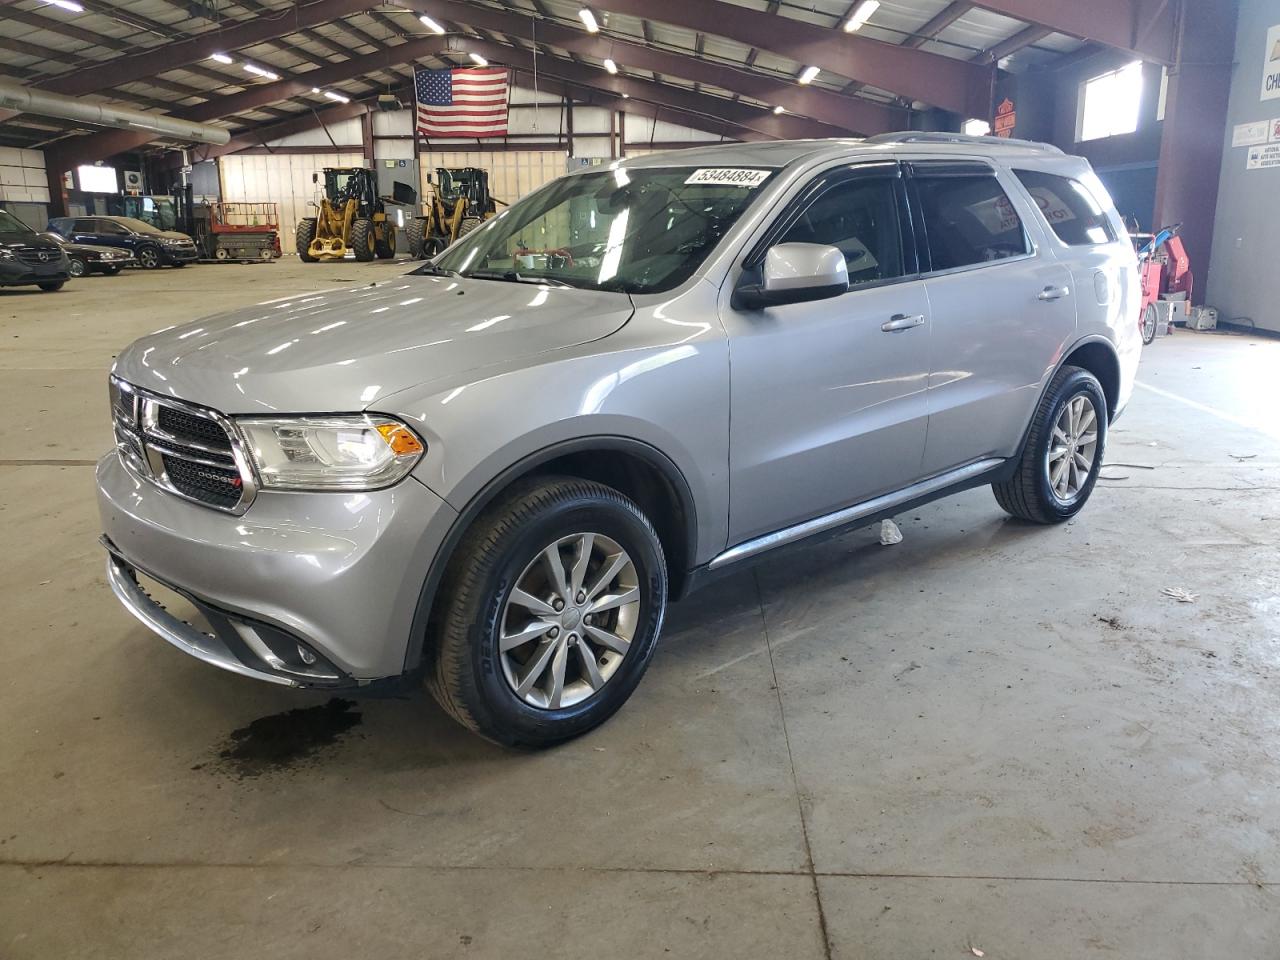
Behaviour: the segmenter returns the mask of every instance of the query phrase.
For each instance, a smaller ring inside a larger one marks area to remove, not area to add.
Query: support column
[[[1236,0],[1178,0],[1177,46],[1174,63],[1169,72],[1155,199],[1154,229],[1181,221],[1181,235],[1196,276],[1194,299],[1202,303],[1205,277],[1209,265],[1233,62],[1237,15]]]

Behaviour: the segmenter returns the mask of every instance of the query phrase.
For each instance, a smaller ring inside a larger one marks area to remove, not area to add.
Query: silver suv
[[[509,745],[547,746],[600,725],[630,697],[651,659],[668,604],[711,576],[786,545],[865,523],[976,485],[991,484],[998,504],[1023,522],[1060,523],[1081,509],[1095,486],[1108,428],[1129,398],[1141,347],[1135,254],[1108,195],[1086,163],[1045,145],[934,134],[902,134],[869,139],[727,145],[615,162],[552,181],[408,275],[350,292],[305,294],[161,331],[135,342],[116,361],[109,384],[117,445],[97,467],[110,585],[129,611],[174,645],[218,667],[279,684],[337,688],[421,678],[447,711],[478,734]],[[188,624],[152,597],[170,590],[199,611]]]

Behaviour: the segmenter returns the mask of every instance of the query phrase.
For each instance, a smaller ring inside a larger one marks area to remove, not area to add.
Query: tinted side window
[[[1027,189],[1057,236],[1068,245],[1104,244],[1116,240],[1116,235],[1100,204],[1084,185],[1075,180],[1036,171],[1014,170],[1015,174]]]
[[[97,219],[95,225],[96,227],[95,232],[107,235],[124,235],[128,232],[122,226],[112,221],[104,219]]]
[[[57,218],[50,221],[50,230],[64,236],[72,230],[73,221],[69,218]]]
[[[838,247],[845,256],[850,283],[854,285],[901,277],[904,273],[901,235],[893,180],[874,178],[849,180],[835,185],[816,198],[778,241],[823,244]]]
[[[994,176],[976,175],[931,176],[924,174],[913,177],[916,197],[924,223],[932,270],[939,271],[1026,254],[1030,249],[1021,220],[1014,206]]]
[[[96,221],[90,218],[80,218],[75,220],[75,231],[79,233],[97,233]]]

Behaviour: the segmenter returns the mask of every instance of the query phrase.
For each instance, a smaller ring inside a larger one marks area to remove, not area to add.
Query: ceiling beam
[[[758,132],[772,139],[800,139],[839,136],[844,133],[839,128],[804,117],[786,113],[776,114],[769,110],[681,88],[616,74],[561,58],[544,55],[537,58],[538,76],[552,76],[582,86],[663,106],[678,108],[689,114],[721,119]],[[525,50],[485,41],[467,38],[467,49],[480,53],[493,63],[533,70],[534,56]]]
[[[1040,41],[1053,32],[1049,28],[1037,25],[1030,25],[991,47],[978,53],[972,58],[972,62],[987,64],[997,64],[1001,60],[1024,48]]]
[[[383,49],[373,54],[357,55],[351,59],[326,65],[291,78],[252,87],[242,92],[214,98],[174,112],[174,118],[203,122],[262,108],[269,104],[311,94],[312,88],[329,86],[402,63],[410,63],[420,58],[439,55],[448,45],[449,39],[433,35]],[[69,167],[102,159],[139,148],[154,139],[154,134],[144,130],[109,130],[69,141],[60,150],[60,161]]]
[[[1049,3],[1044,0],[972,0],[974,6],[1018,20],[1082,39],[1096,41],[1111,47],[1129,52],[1152,62],[1172,64],[1177,38],[1176,13],[1181,4],[1158,0],[1072,0],[1068,2]]]
[[[935,37],[962,17],[972,9],[972,3],[961,0],[955,0],[928,21],[924,25],[902,41],[901,46],[913,48],[918,48]]]
[[[69,95],[79,95],[180,69],[198,72],[204,69],[194,66],[216,52],[227,52],[269,41],[296,32],[301,28],[323,24],[363,10],[369,6],[370,0],[315,0],[291,9],[283,16],[266,17],[262,16],[236,22],[222,29],[155,47],[53,78],[39,84],[42,89]],[[245,86],[222,74],[213,74],[224,83]]]
[[[715,0],[601,0],[605,10],[663,21],[683,28],[723,37],[852,79],[964,115],[985,115],[989,111],[994,81],[994,69],[869,38],[783,16]]]
[[[819,120],[843,131],[869,135],[905,128],[907,119],[905,111],[811,86],[807,87],[752,71],[699,58],[693,58],[610,36],[596,35],[555,23],[504,13],[491,8],[480,8],[455,0],[408,0],[406,6],[446,22],[457,22],[469,15],[469,25],[495,30],[509,37],[544,43],[599,61],[612,57],[620,67],[651,71],[656,75],[675,76],[691,82],[719,87],[769,104],[782,106],[790,113]]]

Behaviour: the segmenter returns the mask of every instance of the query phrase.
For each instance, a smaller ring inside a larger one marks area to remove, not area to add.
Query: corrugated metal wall
[[[279,203],[281,224],[281,246],[284,253],[294,253],[294,236],[298,220],[314,214],[314,208],[308,205],[320,197],[320,188],[312,183],[312,174],[326,167],[360,166],[365,163],[359,151],[351,153],[316,154],[232,155],[221,158],[219,162],[222,199],[228,201],[263,201]]]

